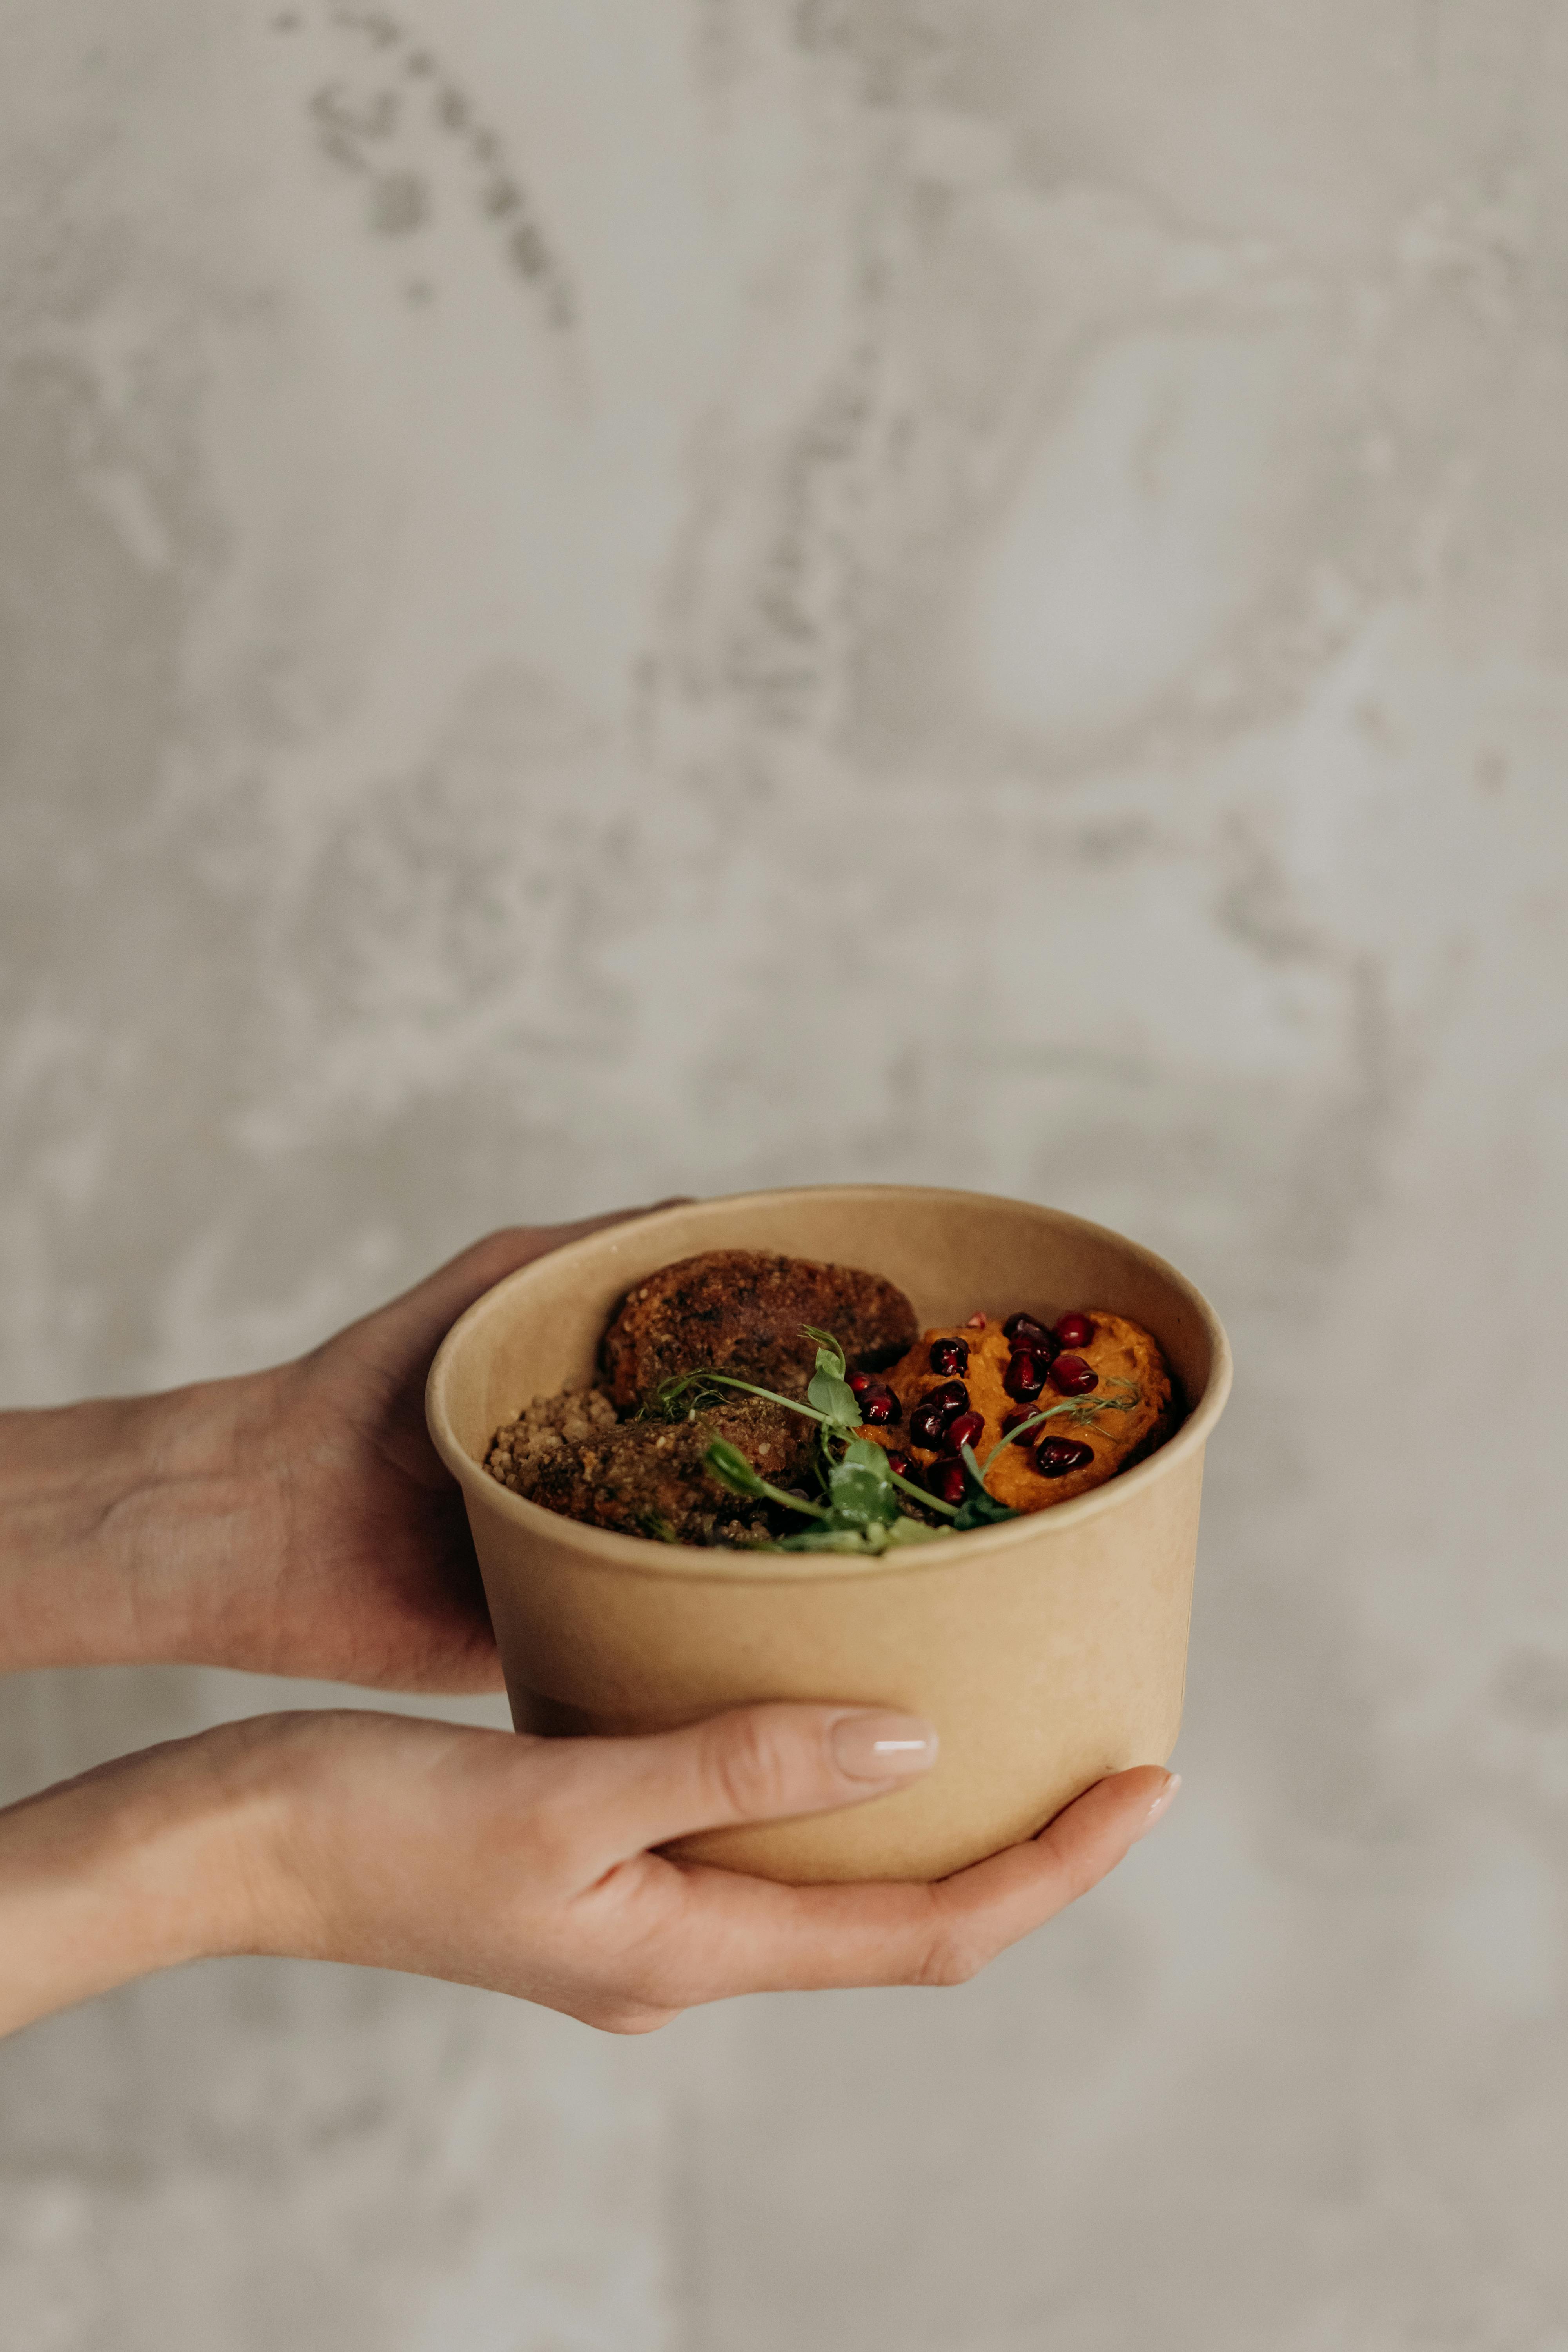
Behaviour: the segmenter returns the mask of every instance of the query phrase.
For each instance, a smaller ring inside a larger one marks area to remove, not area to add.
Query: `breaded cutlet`
[[[815,1369],[816,1342],[802,1336],[805,1324],[828,1331],[841,1343],[850,1369],[877,1370],[902,1356],[919,1333],[912,1304],[892,1283],[858,1269],[768,1253],[733,1249],[705,1252],[663,1267],[634,1286],[604,1337],[603,1360],[611,1395],[622,1412],[637,1409],[670,1376],[700,1368],[721,1370],[801,1398]]]
[[[808,1477],[817,1441],[814,1424],[779,1405],[742,1395],[675,1422],[651,1420],[617,1423],[598,1394],[580,1392],[541,1402],[497,1433],[487,1465],[503,1484],[547,1509],[600,1527],[698,1545],[743,1540],[748,1531],[765,1532],[765,1517],[757,1502],[729,1493],[706,1469],[703,1455],[715,1438],[728,1440],[771,1483],[791,1489]]]

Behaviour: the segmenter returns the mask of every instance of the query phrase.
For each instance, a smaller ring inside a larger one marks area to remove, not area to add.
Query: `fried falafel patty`
[[[902,1357],[917,1336],[919,1325],[910,1300],[893,1284],[862,1270],[768,1253],[731,1249],[704,1252],[664,1267],[633,1287],[605,1336],[603,1360],[612,1398],[622,1412],[634,1410],[673,1375],[700,1368],[719,1370],[802,1398],[815,1368],[816,1343],[802,1335],[806,1324],[836,1336],[851,1369],[876,1370]]]
[[[763,1400],[741,1397],[674,1423],[654,1420],[619,1423],[609,1399],[599,1390],[542,1398],[496,1434],[485,1467],[505,1486],[545,1508],[586,1523],[637,1535],[698,1545],[741,1544],[767,1531],[766,1517],[756,1502],[727,1492],[707,1471],[702,1456],[715,1438],[731,1442],[769,1482],[789,1489],[807,1477],[816,1440],[811,1423]]]

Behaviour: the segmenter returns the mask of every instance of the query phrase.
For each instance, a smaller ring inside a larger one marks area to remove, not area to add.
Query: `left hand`
[[[500,1687],[501,1677],[460,1491],[438,1458],[424,1423],[424,1390],[431,1358],[450,1324],[493,1283],[552,1250],[637,1211],[557,1227],[509,1227],[479,1241],[409,1291],[294,1361],[264,1372],[156,1395],[0,1415],[0,1670],[78,1664],[187,1663],[407,1690],[475,1692]]]
[[[502,1678],[460,1490],[436,1452],[425,1421],[425,1385],[434,1354],[456,1318],[503,1276],[634,1211],[562,1226],[506,1228],[473,1244],[415,1287],[270,1376],[275,1403],[263,1458],[282,1528],[272,1559],[256,1561],[247,1653],[223,1661],[281,1675],[332,1679],[385,1688],[458,1692],[499,1689]],[[220,1626],[214,1626],[211,1646],[226,1648]]]

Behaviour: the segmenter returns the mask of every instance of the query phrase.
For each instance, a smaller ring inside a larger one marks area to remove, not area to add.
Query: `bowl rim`
[[[1214,1307],[1194,1283],[1158,1254],[1110,1227],[1048,1204],[959,1188],[866,1182],[771,1188],[669,1203],[580,1237],[512,1271],[480,1295],[448,1328],[432,1361],[426,1386],[426,1422],[439,1455],[464,1490],[522,1529],[576,1550],[587,1560],[621,1572],[700,1581],[795,1582],[931,1572],[989,1559],[1023,1543],[1077,1528],[1128,1503],[1202,1451],[1228,1399],[1235,1368],[1228,1337]],[[1198,1314],[1211,1341],[1212,1369],[1203,1395],[1175,1434],[1142,1463],[1068,1502],[998,1525],[868,1558],[826,1554],[792,1555],[673,1544],[597,1528],[545,1509],[500,1484],[458,1442],[447,1412],[447,1394],[457,1360],[471,1331],[496,1312],[502,1295],[523,1286],[539,1266],[600,1254],[607,1241],[644,1236],[699,1208],[770,1207],[803,1199],[862,1198],[868,1194],[900,1196],[959,1207],[979,1203],[1021,1209],[1130,1250],[1186,1298]]]

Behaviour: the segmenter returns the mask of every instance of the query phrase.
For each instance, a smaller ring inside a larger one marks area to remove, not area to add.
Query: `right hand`
[[[790,1885],[667,1857],[656,1848],[696,1829],[801,1815],[867,1800],[931,1760],[935,1744],[924,1724],[848,1708],[781,1704],[741,1709],[681,1730],[639,1738],[550,1740],[360,1712],[274,1717],[250,1727],[237,1784],[262,1791],[261,1821],[271,1811],[261,1906],[247,1947],[395,1969],[480,1985],[544,2004],[613,2032],[644,2032],[697,2004],[754,1990],[895,1984],[956,1985],[1094,1885],[1164,1811],[1178,1783],[1159,1767],[1131,1769],[1092,1787],[1035,1838],[939,1883]],[[930,1741],[923,1754],[900,1744],[877,1757],[876,1738]]]
[[[0,1813],[0,2033],[156,1969],[217,1953],[268,1952],[384,1967],[479,1985],[544,2004],[610,2032],[644,2032],[696,2004],[747,1991],[886,1984],[955,1985],[1096,1884],[1163,1813],[1178,1784],[1158,1767],[1125,1771],[1091,1788],[1036,1837],[939,1883],[787,1885],[668,1857],[656,1848],[699,1829],[797,1816],[868,1800],[931,1762],[935,1740],[918,1720],[851,1708],[789,1704],[742,1708],[681,1730],[639,1738],[550,1740],[366,1712],[297,1713],[252,1719],[118,1760]]]

